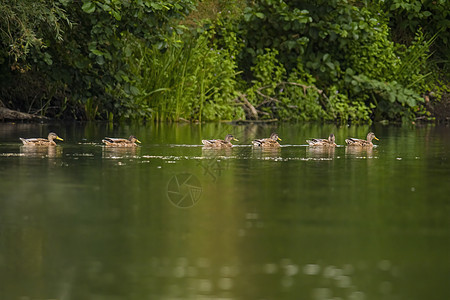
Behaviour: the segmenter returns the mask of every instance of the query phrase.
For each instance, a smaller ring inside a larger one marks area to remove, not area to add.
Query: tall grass
[[[432,36],[430,39],[426,40],[420,30],[416,35],[415,39],[411,46],[406,50],[402,58],[401,63],[398,68],[394,72],[396,78],[401,79],[405,79],[403,83],[406,88],[414,88],[419,82],[424,82],[426,78],[431,74],[431,72],[425,73],[425,70],[427,66],[427,62],[431,56],[429,52],[432,45],[436,40],[438,33]]]
[[[128,58],[127,62],[133,75],[130,83],[140,92],[130,99],[139,106],[145,106],[151,109],[153,119],[157,121],[200,120],[216,120],[231,119],[241,116],[241,109],[234,104],[236,85],[236,67],[233,59],[228,55],[227,51],[222,51],[209,47],[207,38],[202,36],[181,41],[179,36],[173,36],[169,42],[170,47],[160,50],[158,46],[146,47],[144,43],[134,40],[126,46],[131,54]]]

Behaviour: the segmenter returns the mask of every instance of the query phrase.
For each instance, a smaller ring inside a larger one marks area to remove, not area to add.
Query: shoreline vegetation
[[[240,0],[173,0],[147,1],[85,0],[33,1],[0,1],[3,16],[0,20],[0,120],[77,120],[198,122],[232,120],[236,122],[311,121],[342,123],[401,122],[450,122],[450,2],[443,0],[430,1],[410,0],[359,1],[345,0],[250,1]]]

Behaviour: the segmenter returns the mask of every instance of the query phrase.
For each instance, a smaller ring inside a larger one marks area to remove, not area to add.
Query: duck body
[[[336,147],[335,138],[334,134],[329,134],[331,135],[327,138],[329,139],[316,139],[306,140],[310,147]]]
[[[138,146],[137,143],[141,143],[135,136],[131,136],[127,139],[123,138],[113,138],[105,137],[102,141],[105,145],[107,147],[136,147]]]
[[[345,141],[348,147],[349,146],[368,147],[373,147],[372,139],[379,140],[375,135],[373,132],[369,132],[367,136],[366,140],[362,139],[350,138],[346,139]]]
[[[226,139],[222,140],[215,139],[211,140],[202,140],[204,147],[209,148],[221,149],[226,148],[230,148],[233,146],[231,142],[232,140],[237,141],[238,141],[233,135],[229,134],[224,138]]]
[[[279,139],[281,142],[281,138],[279,138],[278,134],[274,133],[272,133],[270,137],[271,138],[257,139],[252,141],[253,146],[257,148],[279,148],[280,146],[280,144],[278,142]]]
[[[24,146],[55,146],[57,145],[54,140],[59,140],[63,141],[64,140],[55,134],[56,133],[50,132],[47,139],[43,138],[30,138],[26,139],[24,138],[20,138],[20,139],[23,143]]]

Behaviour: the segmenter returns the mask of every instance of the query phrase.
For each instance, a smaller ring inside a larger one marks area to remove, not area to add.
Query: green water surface
[[[377,126],[346,127],[286,124],[236,126],[228,124],[161,124],[139,125],[83,124],[16,124],[0,123],[0,299],[318,299],[450,299],[450,127],[438,126],[409,127]],[[56,147],[35,150],[21,147],[19,137],[47,136],[49,131],[54,131],[65,140]],[[102,137],[125,137],[135,134],[143,144],[138,149],[110,150],[101,147]],[[229,132],[240,140],[231,151],[207,151],[200,146],[202,139],[222,138]],[[255,151],[249,146],[251,139],[267,137],[275,130],[282,139],[280,151]],[[353,150],[343,146],[346,137],[365,137],[368,131],[374,131],[379,139],[372,150]],[[333,131],[339,146],[334,151],[311,149],[305,145],[308,138],[325,138]]]

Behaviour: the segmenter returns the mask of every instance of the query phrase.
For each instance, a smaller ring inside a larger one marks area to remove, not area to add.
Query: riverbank
[[[252,1],[183,0],[175,5],[168,0],[149,5],[141,1],[125,6],[119,1],[106,5],[97,0],[83,2],[69,1],[57,2],[45,0],[36,5],[25,2],[15,2],[10,5],[0,5],[4,15],[0,22],[0,97],[8,109],[32,113],[28,116],[3,110],[4,119],[24,119],[39,115],[61,120],[154,121],[172,121],[187,120],[191,122],[230,120],[275,119],[285,121],[310,121],[346,123],[394,122],[445,121],[449,119],[448,96],[450,89],[448,47],[450,39],[445,12],[450,10],[450,1],[429,2],[393,0],[379,1],[333,1],[319,0],[314,2]]]

